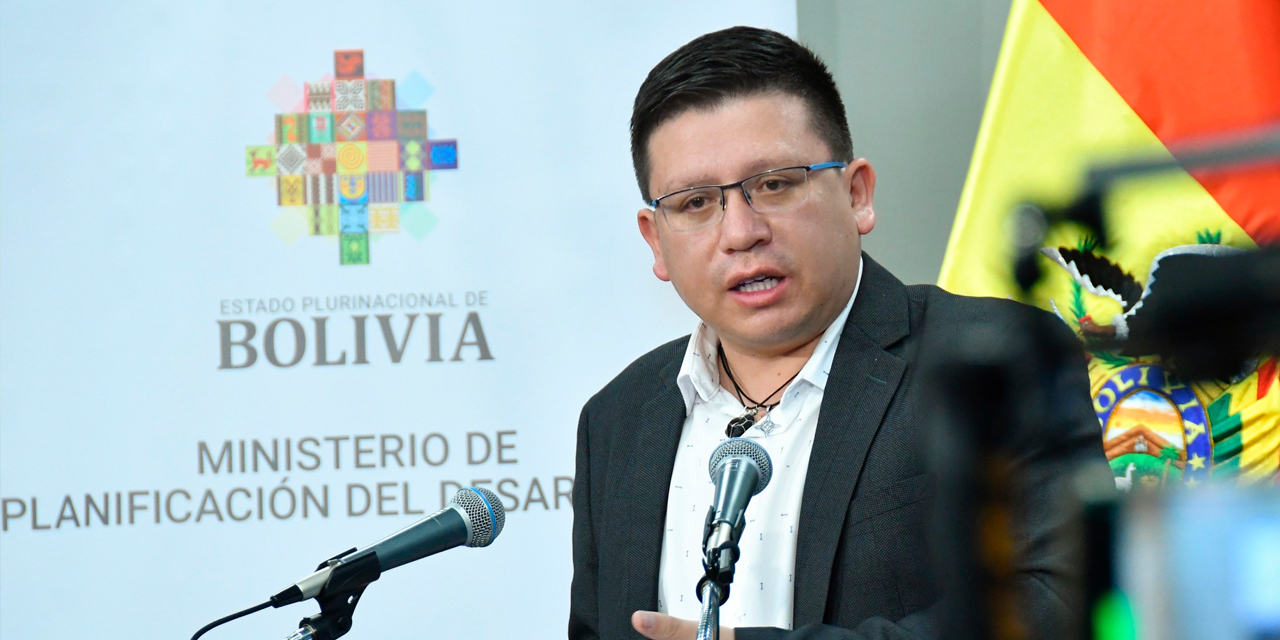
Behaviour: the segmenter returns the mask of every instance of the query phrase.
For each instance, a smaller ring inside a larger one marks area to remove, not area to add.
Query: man
[[[580,420],[574,500],[574,569],[569,638],[694,638],[704,516],[715,491],[706,473],[710,452],[729,435],[753,438],[767,449],[775,470],[771,484],[750,503],[734,585],[721,613],[722,638],[931,637],[937,630],[930,609],[941,596],[931,573],[926,519],[934,488],[925,460],[919,359],[968,325],[1041,313],[1007,301],[964,299],[929,286],[906,286],[860,252],[860,236],[873,230],[875,173],[868,161],[855,158],[842,102],[826,67],[806,48],[776,32],[740,27],[701,36],[659,62],[639,89],[632,118],[632,155],[645,206],[638,213],[639,230],[654,254],[653,274],[670,283],[702,321],[692,334],[642,356],[588,402]],[[1045,547],[1059,520],[1046,510],[1029,514],[1024,547],[1032,551],[1016,567],[1026,576],[1026,606],[1034,622],[1062,615],[1060,579],[1068,572],[1065,559]],[[1072,447],[1062,458],[1102,456],[1082,359],[1071,378]]]

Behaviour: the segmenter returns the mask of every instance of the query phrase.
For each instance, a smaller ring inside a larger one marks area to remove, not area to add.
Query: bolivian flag
[[[1014,0],[999,62],[940,278],[940,286],[960,294],[1007,297],[1015,291],[1011,274],[1010,209],[1023,200],[1062,205],[1078,195],[1088,166],[1132,156],[1169,156],[1169,149],[1210,137],[1280,126],[1280,0]],[[1054,230],[1042,251],[1045,278],[1035,302],[1056,312],[1077,333],[1122,334],[1161,259],[1180,254],[1216,255],[1280,242],[1280,163],[1208,172],[1178,172],[1122,182],[1105,201],[1110,239],[1105,248],[1079,230]],[[1106,449],[1119,487],[1195,486],[1214,480],[1276,483],[1280,457],[1280,389],[1275,358],[1260,358],[1228,381],[1184,384],[1149,356],[1094,351],[1090,361],[1092,391]]]

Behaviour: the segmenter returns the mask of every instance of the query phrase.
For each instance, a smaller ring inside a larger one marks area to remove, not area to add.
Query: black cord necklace
[[[781,400],[767,405],[767,401],[784,390],[798,376],[799,370],[794,374],[772,393],[765,397],[762,403],[751,398],[743,391],[733,375],[722,346],[718,344],[717,349],[719,359],[725,371],[726,376],[733,386],[738,398],[746,407],[744,414],[730,420],[725,431],[727,437],[740,437],[755,424],[757,417],[766,413],[780,404]],[[748,401],[751,405],[747,406]]]

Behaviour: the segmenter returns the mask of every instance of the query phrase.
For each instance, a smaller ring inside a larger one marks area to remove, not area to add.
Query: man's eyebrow
[[[745,167],[741,176],[730,182],[735,182],[764,172],[787,167],[808,166],[793,160],[762,159],[753,162]],[[682,186],[672,187],[658,190],[659,196],[668,194],[687,189],[714,185],[725,184],[706,174],[703,174],[694,179],[681,181]]]
[[[777,169],[806,165],[808,164],[791,159],[767,159],[757,161],[747,166],[745,174],[741,179],[761,173]]]

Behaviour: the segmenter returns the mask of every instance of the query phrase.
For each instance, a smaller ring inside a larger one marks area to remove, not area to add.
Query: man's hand
[[[635,611],[631,620],[634,629],[651,640],[695,640],[697,633],[697,623],[694,621],[675,618],[661,613],[645,611]],[[734,640],[734,628],[720,626],[720,640]]]

